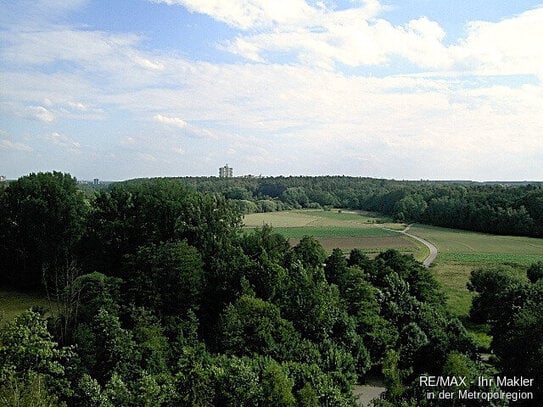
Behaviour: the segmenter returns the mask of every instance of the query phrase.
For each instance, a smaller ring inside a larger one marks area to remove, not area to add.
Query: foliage
[[[38,313],[28,310],[0,329],[0,384],[7,386],[6,390],[22,385],[23,389],[15,392],[11,391],[12,397],[26,397],[19,392],[25,393],[29,392],[29,397],[38,392],[51,390],[60,395],[70,395],[70,389],[66,375],[66,367],[74,356],[70,348],[60,348],[48,331],[46,321]],[[42,388],[44,379],[47,384],[47,389]],[[48,396],[44,395],[44,400],[50,400]]]
[[[535,283],[543,278],[543,261],[540,261],[535,263],[531,264],[527,271],[527,276],[529,280],[533,283]]]
[[[240,356],[258,354],[270,356],[277,360],[291,360],[300,344],[299,334],[294,328],[291,322],[281,318],[279,307],[273,304],[254,297],[243,295],[233,304],[226,308],[222,317],[221,331],[222,337],[220,341],[226,353]]]
[[[88,207],[81,192],[77,188],[76,180],[67,174],[54,173],[34,173],[12,182],[0,196],[0,259],[0,276],[11,285],[27,288],[35,288],[41,285],[43,271],[51,270],[71,259],[71,254],[83,231],[84,220]]]
[[[136,254],[127,260],[126,271],[122,273],[125,278],[126,301],[154,310],[160,316],[185,314],[189,309],[198,310],[201,299],[201,294],[203,283],[203,265],[200,255],[196,249],[188,245],[185,241],[172,243],[152,244],[140,248]]]
[[[21,406],[30,407],[60,407],[66,404],[59,402],[57,397],[49,394],[45,384],[45,380],[44,376],[31,371],[27,377],[22,379],[12,375],[4,379],[0,385],[0,405],[7,407],[17,407]]]
[[[511,377],[526,377],[534,380],[534,384],[531,388],[535,399],[519,403],[523,405],[536,406],[543,402],[543,290],[543,280],[534,277],[539,269],[541,263],[536,263],[528,268],[530,280],[506,268],[497,268],[480,269],[473,272],[470,281],[470,288],[478,293],[472,304],[471,317],[489,323],[493,337],[491,346],[498,359],[498,365],[504,375]]]

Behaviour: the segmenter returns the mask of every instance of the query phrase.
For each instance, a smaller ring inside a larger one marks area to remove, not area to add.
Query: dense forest
[[[373,375],[382,375],[387,390],[376,407],[455,405],[455,400],[427,400],[419,379],[423,375],[490,377],[497,373],[535,378],[534,398],[514,405],[538,406],[543,402],[543,319],[543,263],[533,264],[522,277],[506,268],[474,270],[469,288],[475,293],[471,319],[491,325],[494,336],[492,347],[497,359],[493,367],[481,361],[477,349],[459,320],[447,313],[444,294],[431,272],[411,257],[389,250],[371,259],[355,248],[346,256],[339,249],[327,254],[317,240],[307,235],[294,246],[268,226],[248,233],[242,229],[240,201],[246,201],[261,210],[327,205],[376,210],[412,219],[428,219],[447,205],[469,205],[489,213],[515,213],[502,219],[531,219],[525,233],[541,233],[542,189],[530,186],[515,188],[444,185],[418,185],[338,178],[250,179],[185,181],[161,179],[121,183],[95,193],[83,193],[69,174],[55,173],[29,174],[0,190],[0,277],[3,284],[19,290],[41,289],[50,297],[52,310],[32,309],[0,328],[0,403],[11,406],[354,406],[352,386]],[[507,401],[474,399],[461,405],[507,406]],[[411,200],[426,208],[411,213]],[[463,211],[456,221],[468,221]],[[477,381],[467,388],[478,390]],[[449,213],[442,221],[452,221]]]
[[[373,211],[392,216],[396,221],[419,222],[439,226],[477,231],[489,233],[543,237],[543,185],[539,183],[526,184],[518,183],[509,184],[491,183],[420,181],[404,181],[338,176],[321,176],[317,177],[244,177],[228,178],[206,177],[188,177],[175,179],[201,192],[222,194],[226,197],[234,200],[243,212],[267,212],[287,209],[335,207]],[[134,179],[133,183],[143,182]]]

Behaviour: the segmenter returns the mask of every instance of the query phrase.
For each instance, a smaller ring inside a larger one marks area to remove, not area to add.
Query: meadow
[[[437,246],[439,254],[432,268],[438,280],[447,292],[449,309],[453,314],[466,321],[473,295],[466,287],[472,270],[485,266],[507,266],[516,270],[520,274],[524,274],[527,267],[534,262],[543,260],[543,239],[539,239],[527,237],[495,235],[422,225],[413,225],[410,230],[414,235],[422,237]],[[490,339],[480,336],[486,343]]]

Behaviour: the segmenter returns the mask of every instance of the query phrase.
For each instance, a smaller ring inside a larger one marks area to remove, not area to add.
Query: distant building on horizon
[[[93,185],[99,185],[100,182],[98,178],[94,178],[93,183]]]
[[[233,168],[229,167],[227,163],[224,167],[220,167],[219,170],[219,177],[222,178],[228,178],[233,177]]]
[[[2,175],[0,175],[0,182],[5,182],[6,180],[6,176]]]

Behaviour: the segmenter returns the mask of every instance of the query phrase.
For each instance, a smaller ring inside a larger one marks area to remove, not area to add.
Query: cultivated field
[[[325,250],[330,251],[335,248],[339,248],[347,252],[354,248],[358,248],[369,254],[375,254],[390,248],[397,249],[403,253],[412,254],[419,260],[423,260],[428,254],[427,248],[415,240],[397,232],[404,229],[406,225],[392,222],[390,218],[366,212],[362,212],[334,210],[329,211],[317,210],[295,210],[291,211],[251,214],[245,216],[244,221],[246,228],[254,228],[267,224],[273,227],[275,231],[282,234],[295,244],[304,236],[313,236],[319,239]]]

